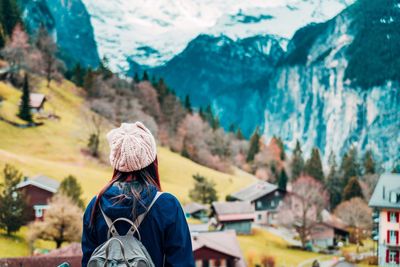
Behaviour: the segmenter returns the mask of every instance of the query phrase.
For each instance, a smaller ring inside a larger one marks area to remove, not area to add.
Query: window
[[[389,253],[389,259],[388,263],[397,263],[397,251],[390,250]]]
[[[386,243],[391,244],[397,244],[398,242],[397,237],[398,239],[397,235],[398,237],[398,231],[390,230],[388,232],[388,238],[387,236],[388,240],[387,240],[388,242]]]
[[[35,217],[37,218],[41,218],[43,215],[43,209],[41,208],[36,208],[35,211]]]
[[[397,216],[396,212],[389,212],[390,214],[389,213],[390,222],[397,222]]]
[[[255,202],[258,204],[256,204],[258,209],[262,208],[262,202],[260,201]]]
[[[271,202],[271,207],[274,208],[275,206],[275,201],[273,199]]]
[[[258,221],[261,221],[262,219],[262,214],[258,214],[257,217]]]

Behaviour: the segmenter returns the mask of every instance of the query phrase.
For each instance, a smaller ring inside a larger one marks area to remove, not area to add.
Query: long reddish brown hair
[[[152,185],[156,186],[157,190],[161,192],[161,187],[158,169],[158,162],[157,157],[151,164],[144,168],[140,170],[131,172],[121,172],[115,169],[114,170],[112,178],[101,190],[97,195],[94,205],[92,209],[90,220],[90,224],[93,225],[97,208],[99,205],[100,200],[102,196],[107,190],[109,188],[116,182],[137,181],[145,185]],[[132,192],[136,198],[139,198],[139,194]]]

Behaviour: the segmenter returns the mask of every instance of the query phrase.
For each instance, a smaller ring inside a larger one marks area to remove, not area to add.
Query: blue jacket
[[[184,267],[194,267],[194,262],[190,234],[184,213],[178,200],[172,195],[168,193],[163,193],[157,200],[146,216],[139,228],[142,243],[148,251],[156,267],[163,267],[163,259],[165,254],[165,266]],[[99,209],[96,210],[94,227],[90,227],[90,218],[95,199],[94,197],[86,208],[83,220],[82,249],[83,253],[82,266],[86,267],[91,255],[96,248],[107,240],[108,227]],[[132,215],[133,198],[127,198],[119,203],[115,203],[115,199],[112,198],[121,194],[123,190],[114,184],[103,195],[100,201],[103,210],[107,216],[114,220],[120,217],[124,217],[133,220]],[[157,188],[151,185],[150,190],[144,190],[141,194],[142,201],[148,207],[157,192]],[[124,222],[116,222],[116,230],[122,235],[126,233],[131,226]],[[138,215],[145,211],[143,206],[137,205],[136,209]]]

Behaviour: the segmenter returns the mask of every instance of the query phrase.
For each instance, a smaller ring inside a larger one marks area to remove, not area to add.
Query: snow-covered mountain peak
[[[354,0],[256,0],[252,1],[244,0],[115,0],[83,0],[91,17],[100,54],[108,58],[113,69],[117,71],[126,71],[128,67],[127,58],[144,65],[153,66],[161,65],[183,50],[189,42],[201,33],[216,35],[224,34],[234,39],[243,38],[256,35],[274,34],[289,39],[298,28],[315,21],[322,21],[334,16]]]

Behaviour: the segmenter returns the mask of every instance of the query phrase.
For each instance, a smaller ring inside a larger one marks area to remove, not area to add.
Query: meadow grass
[[[261,264],[261,258],[270,256],[274,258],[276,262],[276,266],[283,266],[287,267],[296,266],[300,263],[308,260],[321,257],[321,254],[295,249],[289,248],[288,244],[285,240],[278,236],[260,228],[254,228],[252,235],[242,235],[238,236],[239,243],[247,262],[253,266],[257,264]]]

